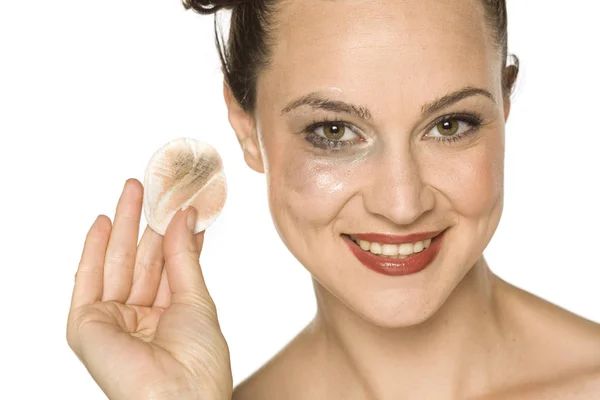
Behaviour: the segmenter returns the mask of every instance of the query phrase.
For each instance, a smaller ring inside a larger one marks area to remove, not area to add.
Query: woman
[[[600,327],[504,282],[490,271],[482,254],[500,222],[503,198],[504,128],[510,109],[510,96],[518,71],[518,62],[507,65],[506,7],[503,0],[395,1],[232,0],[228,1],[189,1],[185,6],[205,14],[233,7],[230,39],[222,56],[225,74],[224,95],[231,122],[250,168],[266,174],[271,214],[282,241],[313,276],[319,311],[313,321],[263,368],[233,390],[227,345],[220,331],[215,308],[203,280],[198,261],[204,233],[194,236],[186,227],[186,218],[194,209],[176,213],[163,239],[147,227],[136,249],[143,189],[137,180],[128,180],[118,204],[113,226],[105,215],[98,218],[88,233],[76,280],[68,326],[68,342],[110,399],[464,399],[595,398],[600,396]],[[163,275],[145,276],[134,265],[164,263]]]

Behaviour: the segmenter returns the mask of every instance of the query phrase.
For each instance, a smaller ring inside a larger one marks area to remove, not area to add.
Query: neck
[[[501,363],[502,331],[495,293],[496,287],[501,281],[493,275],[482,256],[438,311],[423,323],[414,326],[392,329],[375,326],[355,313],[315,281],[318,310],[313,326],[321,339],[327,354],[328,369],[333,368],[342,386],[355,385],[355,389],[371,398],[388,399],[404,398],[408,392],[411,398],[444,398],[449,393],[459,396],[484,392],[491,384],[493,368]]]

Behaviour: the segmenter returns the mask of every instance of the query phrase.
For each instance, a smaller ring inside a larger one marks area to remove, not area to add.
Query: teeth
[[[413,251],[414,245],[411,243],[404,243],[399,246],[399,249],[398,254],[403,255],[409,255],[413,253]]]
[[[351,239],[357,243],[363,251],[369,251],[374,254],[392,257],[398,257],[403,258],[412,254],[420,252],[429,247],[432,239],[427,239],[423,241],[418,241],[414,243],[405,243],[397,245],[395,244],[382,244],[374,242],[369,242],[365,240],[358,240],[351,236]]]
[[[416,253],[421,252],[424,248],[424,243],[421,241],[414,243],[413,250]]]
[[[393,244],[383,244],[382,247],[382,253],[383,255],[394,256],[398,254],[398,246]]]
[[[371,243],[370,246],[370,252],[374,254],[382,254],[382,245],[378,243]]]

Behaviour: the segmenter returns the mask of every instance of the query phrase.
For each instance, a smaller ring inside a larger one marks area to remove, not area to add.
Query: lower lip
[[[393,276],[400,276],[412,274],[420,271],[426,268],[436,257],[441,247],[441,243],[445,233],[445,231],[433,239],[429,247],[418,253],[402,259],[392,258],[376,255],[368,251],[362,250],[358,244],[353,241],[346,235],[342,235],[343,239],[346,243],[352,252],[361,263],[373,271],[386,275]]]

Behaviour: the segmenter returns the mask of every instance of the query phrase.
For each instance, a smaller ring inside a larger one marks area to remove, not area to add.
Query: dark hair
[[[229,36],[226,46],[218,29],[217,18],[215,14],[215,32],[216,44],[221,61],[224,77],[235,98],[245,111],[250,112],[254,110],[256,98],[256,83],[259,72],[269,64],[272,38],[272,18],[275,11],[275,5],[279,0],[182,0],[185,9],[192,9],[201,14],[211,14],[223,9],[232,9]],[[495,34],[496,45],[501,54],[503,71],[502,84],[504,95],[508,96],[512,93],[519,69],[519,60],[516,56],[512,55],[513,62],[508,66],[507,37],[507,23],[506,0],[482,0],[484,4],[487,23]]]

